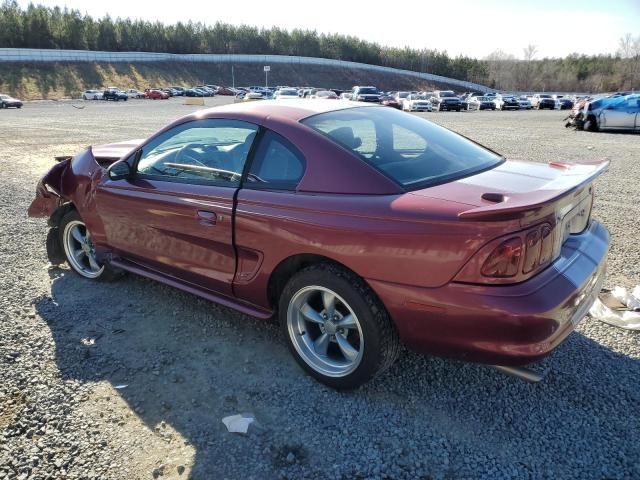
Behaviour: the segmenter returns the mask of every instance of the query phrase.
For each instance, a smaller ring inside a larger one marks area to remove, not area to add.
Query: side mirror
[[[132,175],[132,169],[130,165],[125,161],[120,161],[111,165],[108,170],[108,175],[109,179],[113,180],[130,179]]]

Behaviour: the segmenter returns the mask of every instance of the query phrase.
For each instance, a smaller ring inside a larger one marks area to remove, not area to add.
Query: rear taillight
[[[527,233],[525,237],[525,248],[526,250],[523,268],[523,273],[528,273],[534,270],[537,266],[540,258],[541,244],[541,233],[539,228],[537,228]]]
[[[482,268],[481,272],[485,277],[504,278],[513,277],[518,273],[520,261],[522,254],[522,242],[520,237],[514,237],[502,243],[489,255]]]
[[[496,247],[487,258],[482,266],[481,273],[484,277],[497,278],[507,278],[514,277],[520,273],[527,274],[533,272],[551,261],[553,254],[553,231],[552,226],[546,223],[532,228],[519,235],[508,239]]]

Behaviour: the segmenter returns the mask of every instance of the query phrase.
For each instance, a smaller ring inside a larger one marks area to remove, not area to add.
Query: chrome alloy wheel
[[[97,278],[104,271],[104,266],[99,265],[96,259],[93,245],[84,223],[77,220],[73,220],[66,224],[63,234],[63,245],[67,259],[73,268],[81,275],[87,278]]]
[[[318,373],[331,377],[343,377],[353,372],[359,365],[362,359],[364,350],[364,340],[361,326],[355,313],[345,300],[328,288],[317,286],[308,286],[300,290],[292,297],[287,310],[287,329],[295,349],[304,361]]]

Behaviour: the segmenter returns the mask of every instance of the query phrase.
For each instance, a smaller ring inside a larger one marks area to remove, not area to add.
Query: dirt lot
[[[173,118],[197,109],[176,101],[133,101],[121,103],[86,102],[84,110],[67,103],[29,103],[21,110],[0,110],[0,270],[0,479],[269,479],[284,478],[501,479],[635,479],[640,478],[640,336],[586,318],[556,353],[535,368],[548,374],[542,384],[530,385],[482,366],[452,362],[405,352],[391,370],[355,393],[336,393],[314,382],[295,365],[275,327],[133,275],[114,283],[98,284],[83,280],[66,269],[48,268],[44,246],[45,222],[25,218],[37,179],[53,163],[52,156],[72,153],[87,145],[147,136]],[[613,235],[607,286],[640,284],[640,245],[638,241],[640,135],[600,134],[564,130],[561,112],[529,112],[425,113],[428,118],[460,132],[512,158],[540,161],[611,158],[611,170],[598,181],[595,216],[606,223]],[[258,420],[247,436],[228,434],[220,418],[240,412],[252,412]],[[210,105],[226,100],[208,99]]]

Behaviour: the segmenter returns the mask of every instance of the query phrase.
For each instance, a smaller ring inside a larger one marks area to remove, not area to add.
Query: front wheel
[[[393,364],[398,355],[399,341],[397,334],[385,308],[369,287],[356,275],[342,268],[327,263],[305,268],[293,276],[286,285],[279,302],[280,321],[290,350],[300,366],[318,381],[337,389],[351,389],[359,387]]]
[[[66,260],[70,267],[78,274],[83,277],[88,279],[105,280],[113,280],[119,276],[120,272],[107,265],[99,263],[96,258],[93,244],[86,226],[80,217],[77,211],[72,210],[63,217],[59,227],[60,243],[62,245]]]
[[[598,126],[595,118],[594,117],[590,117],[584,122],[583,129],[583,130],[591,132],[597,132],[598,130]]]

